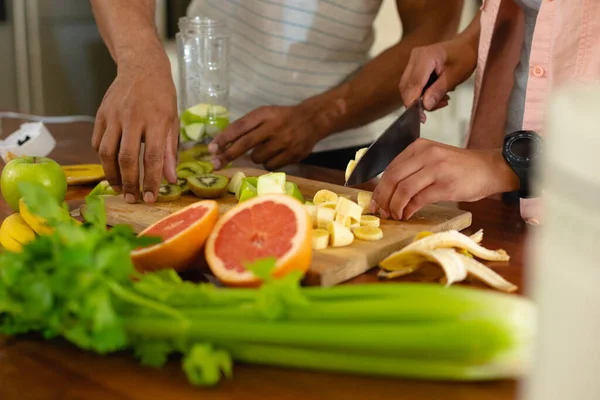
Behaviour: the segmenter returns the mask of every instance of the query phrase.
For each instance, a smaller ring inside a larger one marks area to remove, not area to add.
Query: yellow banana
[[[81,164],[79,165],[67,165],[62,167],[67,179],[67,184],[70,185],[86,184],[94,182],[100,181],[105,178],[105,174],[102,165],[98,164]]]
[[[53,233],[53,228],[46,225],[46,223],[44,219],[30,212],[27,207],[23,198],[19,199],[19,210],[20,214],[23,219],[33,230],[33,231],[39,235],[49,235]],[[76,224],[81,224],[81,221],[74,218],[70,217]],[[65,209],[61,208],[61,212],[68,213]]]
[[[2,223],[0,227],[0,241],[3,247],[11,251],[20,251],[23,245],[36,239],[36,234],[28,224],[23,219],[20,215],[15,213],[7,217]]]

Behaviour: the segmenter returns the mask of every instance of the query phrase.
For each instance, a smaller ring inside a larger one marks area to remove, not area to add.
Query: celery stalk
[[[394,357],[366,354],[344,353],[325,350],[302,349],[282,346],[247,344],[225,346],[227,350],[236,361],[248,363],[285,367],[300,368],[319,371],[330,371],[334,372],[417,379],[428,379],[458,381],[478,381],[516,378],[525,373],[528,364],[519,352],[500,353],[490,362],[479,364],[475,364],[435,359],[423,359]]]

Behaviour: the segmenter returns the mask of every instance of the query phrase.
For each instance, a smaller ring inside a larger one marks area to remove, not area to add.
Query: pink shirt
[[[538,15],[530,55],[530,75],[527,86],[523,124],[523,129],[536,131],[544,136],[544,116],[546,101],[554,87],[571,81],[600,83],[600,0],[544,0]],[[484,149],[501,148],[503,141],[508,101],[514,80],[514,71],[519,61],[524,29],[524,21],[522,9],[510,0],[483,0],[480,23],[481,27],[475,82],[475,94],[467,145],[470,149]],[[521,215],[529,224],[540,221],[540,199],[523,199],[521,203]]]

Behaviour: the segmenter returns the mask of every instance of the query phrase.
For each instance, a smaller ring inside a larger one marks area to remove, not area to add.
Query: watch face
[[[508,150],[511,156],[518,159],[519,162],[528,161],[538,155],[541,149],[541,144],[537,137],[526,131],[523,131],[516,134],[509,142]]]

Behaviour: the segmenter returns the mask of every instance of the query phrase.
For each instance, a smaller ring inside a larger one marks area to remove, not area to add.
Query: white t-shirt
[[[369,52],[374,40],[373,22],[382,4],[382,0],[193,0],[187,11],[189,17],[201,15],[226,22],[231,35],[231,81],[229,102],[232,121],[261,106],[268,105],[295,105],[307,98],[324,92],[338,85],[355,73],[369,60]],[[363,145],[372,141],[389,126],[398,114],[394,113],[363,127],[331,135],[317,144],[314,151],[330,150]]]

